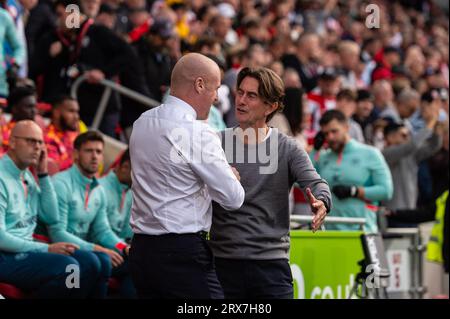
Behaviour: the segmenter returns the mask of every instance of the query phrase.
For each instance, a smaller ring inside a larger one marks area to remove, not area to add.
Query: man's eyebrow
[[[243,92],[251,93],[257,95],[259,94],[255,91],[251,91],[247,90],[247,91],[239,87],[238,90],[245,91]]]

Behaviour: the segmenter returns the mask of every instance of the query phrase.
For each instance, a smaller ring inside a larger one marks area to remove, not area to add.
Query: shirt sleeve
[[[245,192],[242,186],[234,174],[226,159],[226,157],[221,145],[220,139],[216,133],[204,123],[198,123],[194,125],[199,125],[204,128],[197,129],[201,136],[193,135],[193,157],[190,162],[191,168],[201,179],[207,186],[211,198],[226,210],[236,210],[241,207],[244,201]]]
[[[369,165],[371,172],[371,186],[364,186],[364,190],[365,198],[371,201],[385,201],[391,199],[393,195],[393,185],[392,176],[389,168],[386,162],[381,153],[378,149],[373,149],[367,153],[367,157],[366,159],[370,165]]]
[[[69,199],[68,197],[72,195],[72,193],[65,183],[56,179],[55,178],[54,183],[58,204],[58,223],[54,227],[50,227],[49,230],[51,239],[55,242],[67,242],[72,243],[78,245],[80,249],[85,250],[92,251],[95,245],[82,239],[77,236],[70,233],[67,230],[69,218]]]
[[[33,251],[34,252],[48,252],[48,245],[44,243],[37,242],[26,240],[8,233],[6,226],[6,218],[8,202],[8,194],[6,190],[6,185],[0,181],[0,251],[10,252],[14,253],[27,252]]]

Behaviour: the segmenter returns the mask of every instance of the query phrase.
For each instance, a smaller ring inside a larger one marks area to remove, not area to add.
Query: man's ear
[[[72,156],[73,158],[73,162],[76,163],[78,162],[79,156],[79,152],[76,148],[75,150],[74,148]]]
[[[59,118],[61,114],[61,112],[60,108],[56,108],[52,110],[52,114],[54,118]]]
[[[13,150],[15,150],[16,146],[16,138],[12,136],[11,135],[9,141],[9,145],[8,147]]]
[[[199,77],[195,79],[195,89],[197,93],[201,93],[205,88],[205,83],[203,79],[204,78]]]
[[[270,104],[268,103],[266,104],[268,107],[265,113],[266,117],[267,116],[271,114],[277,110],[278,108],[278,102],[274,102],[276,103],[272,103]]]
[[[350,131],[350,122],[348,121],[347,120],[344,124],[344,128],[347,133]]]

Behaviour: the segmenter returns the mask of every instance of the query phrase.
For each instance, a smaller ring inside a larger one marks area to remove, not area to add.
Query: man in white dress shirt
[[[244,191],[239,181],[239,173],[228,164],[218,136],[204,121],[208,118],[210,108],[217,98],[217,90],[220,86],[220,70],[216,63],[203,55],[192,53],[184,56],[178,61],[173,70],[171,80],[170,95],[164,104],[142,114],[134,124],[130,142],[130,151],[132,167],[132,184],[133,202],[130,222],[134,233],[130,255],[131,272],[139,297],[146,298],[223,298],[223,293],[215,272],[212,253],[205,236],[210,229],[212,217],[212,199],[227,210],[237,210],[244,202]]]

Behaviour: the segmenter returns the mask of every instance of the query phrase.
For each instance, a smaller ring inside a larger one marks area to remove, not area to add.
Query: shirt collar
[[[164,104],[166,104],[177,107],[180,111],[181,112],[185,112],[183,113],[191,118],[189,119],[196,120],[197,118],[197,114],[193,107],[184,101],[174,96],[170,95],[166,98],[166,100]]]
[[[357,141],[352,138],[346,143],[345,147],[344,145],[343,153],[350,151],[355,147],[356,142]]]
[[[26,169],[24,170],[20,170],[16,165],[12,159],[11,159],[7,153],[3,156],[2,162],[3,161],[4,161],[6,170],[15,177],[20,178],[25,173]]]
[[[75,179],[75,181],[84,187],[89,184],[91,189],[92,189],[98,185],[98,182],[96,178],[94,176],[92,179],[87,177],[83,175],[76,164],[73,164],[70,170],[72,175]]]

